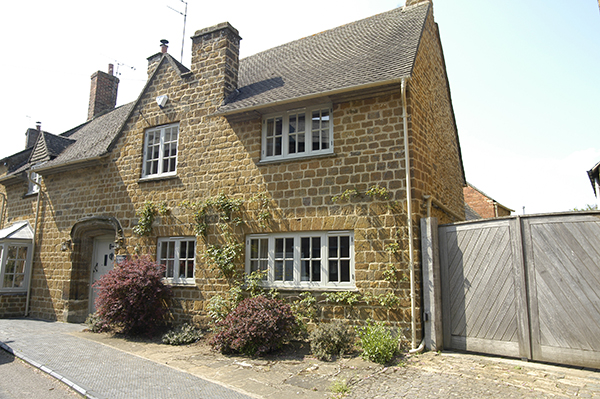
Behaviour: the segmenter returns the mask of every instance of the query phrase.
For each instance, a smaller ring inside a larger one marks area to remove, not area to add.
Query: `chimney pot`
[[[36,128],[39,133],[41,130],[41,122],[39,121],[37,122],[36,123]]]
[[[109,75],[113,75],[114,77],[114,65],[111,63],[109,63],[108,66],[108,73]]]
[[[160,40],[161,44],[161,52],[164,53],[162,54],[167,53],[168,45],[169,41],[165,39],[161,39],[163,40]]]

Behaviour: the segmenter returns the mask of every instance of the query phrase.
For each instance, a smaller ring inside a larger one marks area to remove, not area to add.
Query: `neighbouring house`
[[[122,259],[148,253],[166,267],[166,279],[174,288],[173,318],[177,321],[207,322],[207,300],[228,289],[233,275],[265,270],[264,286],[278,288],[284,297],[308,291],[320,297],[329,292],[360,293],[371,300],[362,300],[351,309],[356,318],[385,320],[409,333],[420,335],[420,260],[418,222],[426,214],[425,197],[433,201],[433,213],[442,223],[461,219],[464,214],[463,188],[465,179],[441,43],[431,1],[410,1],[402,7],[308,37],[238,60],[240,35],[228,22],[197,31],[193,37],[191,65],[187,68],[169,54],[164,40],[160,52],[148,58],[148,81],[136,102],[115,108],[118,80],[110,71],[93,74],[88,120],[59,136],[31,128],[33,146],[4,159],[0,180],[5,197],[0,234],[1,264],[0,315],[5,317],[26,314],[43,319],[82,322],[94,308],[94,291],[90,285]],[[349,317],[348,309],[338,303],[323,303],[320,320]]]
[[[588,171],[587,172],[589,178],[594,192],[595,197],[597,198],[598,194],[597,192],[597,188],[600,188],[600,162],[593,167],[593,168]]]
[[[506,216],[510,216],[513,210],[499,203],[483,192],[471,184],[467,182],[466,186],[463,188],[463,192],[465,204],[465,216],[466,220],[470,220],[492,218]]]

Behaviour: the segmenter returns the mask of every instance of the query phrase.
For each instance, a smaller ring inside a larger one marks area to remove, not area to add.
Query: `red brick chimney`
[[[91,84],[89,105],[88,112],[88,120],[90,120],[97,116],[105,113],[115,108],[116,102],[119,79],[113,75],[113,64],[109,64],[108,69],[108,73],[98,71],[91,76]]]

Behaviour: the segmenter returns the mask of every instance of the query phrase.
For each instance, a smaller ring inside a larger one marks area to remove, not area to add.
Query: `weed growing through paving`
[[[342,398],[350,392],[350,388],[349,388],[347,383],[346,380],[337,380],[332,383],[330,389],[333,394],[332,399],[337,399]]]

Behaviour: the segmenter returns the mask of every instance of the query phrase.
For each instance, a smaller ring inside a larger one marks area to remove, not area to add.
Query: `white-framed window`
[[[336,232],[301,232],[248,235],[246,239],[246,273],[251,273],[255,271],[267,271],[264,281],[265,286],[309,288],[313,287],[350,288],[355,287],[354,268],[354,248],[353,231],[338,231]]]
[[[40,188],[39,185],[35,184],[31,181],[32,180],[39,184],[40,184],[42,179],[41,175],[40,175],[35,172],[31,171],[30,174],[30,181],[28,178],[28,188],[27,195],[31,194],[35,194],[38,193]]]
[[[292,110],[282,113],[270,114],[263,117],[261,160],[274,160],[303,157],[333,153],[333,132],[332,109],[330,104]]]
[[[165,275],[166,280],[171,283],[194,283],[195,257],[196,241],[196,237],[170,237],[166,238],[159,238],[157,246],[157,263],[166,266]]]
[[[175,175],[176,173],[179,129],[179,124],[171,124],[148,129],[145,134],[143,164],[142,178]]]
[[[27,282],[28,272],[31,261],[31,243],[8,242],[4,242],[0,244],[0,290],[6,292],[14,292],[25,291],[27,288]]]

